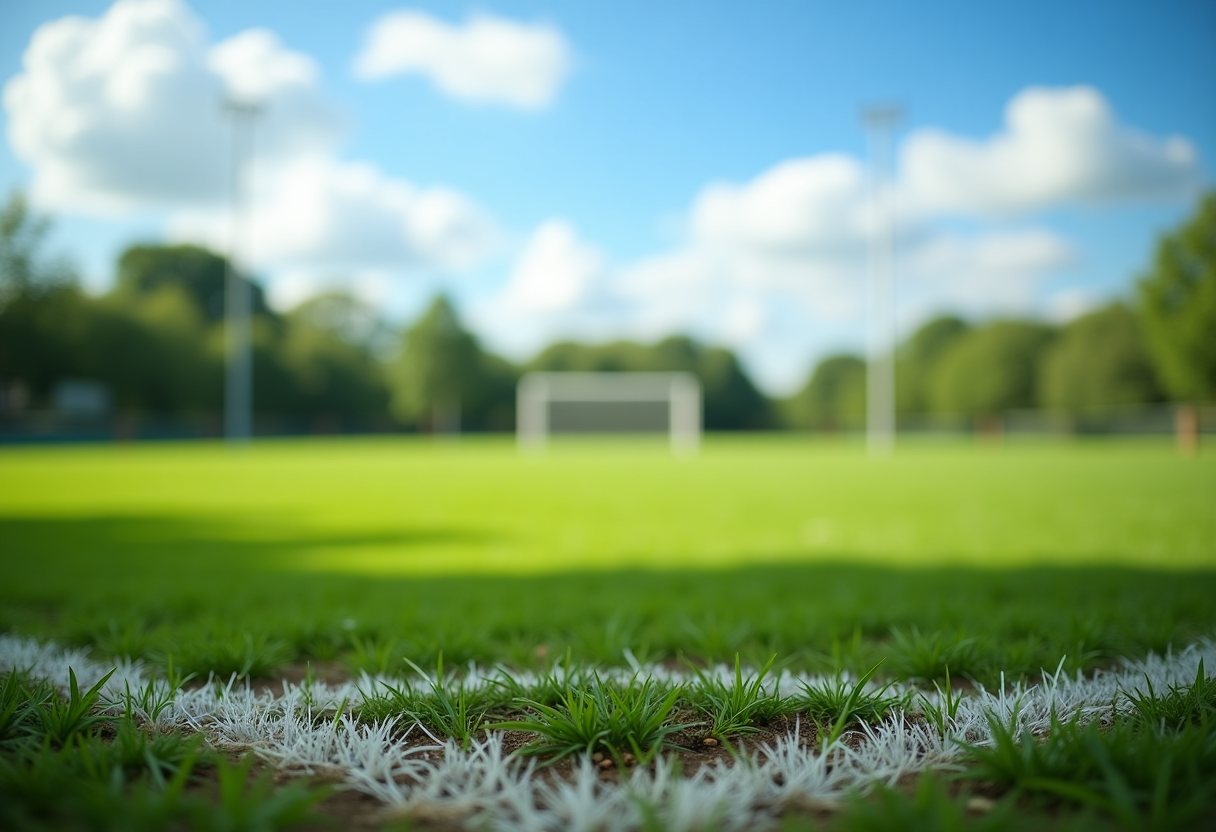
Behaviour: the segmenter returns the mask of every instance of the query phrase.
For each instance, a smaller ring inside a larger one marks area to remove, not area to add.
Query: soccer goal
[[[541,372],[524,375],[517,388],[517,440],[522,451],[543,450],[554,434],[605,434],[663,432],[669,434],[671,449],[678,454],[691,454],[698,450],[702,431],[701,388],[695,376],[682,372],[660,373],[608,372],[595,373],[557,372]]]

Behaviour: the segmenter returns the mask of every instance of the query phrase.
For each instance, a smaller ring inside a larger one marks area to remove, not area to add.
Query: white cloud
[[[268,100],[283,90],[304,89],[315,86],[319,73],[313,61],[303,54],[284,51],[277,35],[267,29],[251,29],[241,33],[214,47],[209,53],[207,63],[209,68],[224,79],[231,94],[242,99],[260,101]]]
[[[864,265],[867,218],[865,173],[857,161],[843,155],[823,155],[784,161],[744,183],[715,183],[703,189],[690,207],[690,233],[686,245],[673,252],[647,258],[624,269],[619,283],[622,293],[653,310],[651,315],[674,320],[696,318],[715,321],[714,331],[737,342],[740,338],[738,303],[754,307],[757,293],[774,293],[800,305],[811,318],[840,318],[856,313],[858,298],[857,278]],[[724,307],[718,298],[733,298]]]
[[[1103,300],[1088,290],[1077,288],[1071,288],[1059,291],[1047,299],[1046,306],[1046,312],[1049,319],[1058,323],[1066,323],[1098,307]]]
[[[550,104],[569,73],[572,61],[571,50],[560,30],[548,24],[525,24],[487,14],[475,14],[463,25],[451,25],[422,11],[407,10],[388,13],[371,25],[363,50],[354,58],[355,75],[366,80],[376,80],[400,74],[422,74],[447,94],[464,100],[501,104],[523,109],[542,109]]]
[[[256,267],[353,273],[414,268],[454,272],[482,261],[496,245],[496,225],[470,198],[445,187],[422,188],[388,176],[372,165],[336,161],[334,153],[343,122],[320,87],[320,70],[310,57],[287,49],[272,31],[251,28],[213,46],[193,11],[177,0],[120,0],[97,20],[67,17],[40,26],[25,56],[24,70],[4,87],[12,149],[34,169],[33,196],[40,206],[71,213],[118,213],[136,210],[169,211],[168,235],[229,250],[232,127],[222,107],[229,100],[259,103],[251,181],[255,196],[249,259]]]
[[[341,163],[321,156],[303,159],[281,169],[259,189],[251,222],[248,256],[261,267],[309,268],[315,271],[426,268],[458,272],[484,259],[496,247],[499,233],[493,221],[477,206],[461,194],[445,188],[419,189],[406,182],[386,176],[371,164]],[[194,239],[226,249],[230,224],[223,213],[202,212],[179,215],[170,225],[170,235],[179,239]]]
[[[1032,313],[1040,286],[1046,277],[1072,264],[1077,256],[1072,246],[1059,235],[1043,229],[990,231],[970,236],[941,233],[904,252],[899,264],[898,286],[900,305],[905,316],[916,319],[926,313],[948,310],[974,315]]]
[[[231,130],[221,106],[228,95],[256,96],[265,106],[265,115],[258,123],[256,145],[263,162],[331,149],[341,130],[341,120],[317,89],[315,64],[308,57],[286,50],[272,33],[254,29],[210,48],[202,25],[187,6],[175,0],[119,0],[100,19],[64,18],[39,26],[24,57],[24,69],[4,87],[10,143],[16,155],[34,168],[33,197],[43,207],[67,211],[101,213],[223,200],[229,187]]]
[[[1199,158],[1184,138],[1155,138],[1119,123],[1099,93],[1083,87],[1068,89],[1026,89],[1009,103],[1006,131],[984,142],[928,131],[913,134],[904,149],[901,178],[891,185],[898,212],[898,303],[904,324],[945,309],[973,315],[1067,313],[1081,302],[1071,295],[1043,301],[1046,280],[1071,268],[1080,256],[1069,241],[1046,228],[983,223],[984,218],[1073,204],[1099,204],[1178,197],[1201,181]],[[704,188],[689,207],[686,240],[674,249],[622,267],[614,274],[614,290],[632,304],[631,326],[645,321],[649,330],[686,330],[736,345],[746,355],[757,356],[757,374],[782,386],[793,376],[777,364],[783,341],[791,365],[805,360],[798,348],[851,330],[859,346],[865,334],[866,266],[870,222],[867,177],[862,163],[848,156],[826,154],[778,163],[747,182],[714,183]],[[965,234],[942,225],[939,212],[958,212],[982,220]]]
[[[762,334],[767,315],[763,302],[754,296],[742,299],[728,311],[723,322],[722,330],[726,342],[734,346],[743,346],[749,344]]]
[[[1103,95],[1089,86],[1066,88],[1028,88],[1017,94],[1006,107],[1004,131],[982,142],[934,129],[919,130],[908,138],[902,149],[901,172],[910,194],[927,209],[967,214],[998,215],[1032,211],[1067,204],[1098,204],[1175,198],[1189,194],[1203,183],[1198,155],[1192,144],[1182,137],[1157,138],[1119,123]]]
[[[525,238],[516,253],[505,284],[500,291],[475,302],[470,311],[470,320],[497,349],[520,360],[528,358],[545,345],[561,339],[592,341],[636,335],[636,308],[620,295],[615,286],[616,272],[600,249],[586,241],[569,220],[558,217],[545,220]]]
[[[759,381],[771,390],[791,390],[802,382],[808,355],[864,342],[868,227],[867,181],[860,162],[844,156],[828,155],[784,161],[741,183],[713,182],[695,197],[688,210],[687,236],[682,245],[617,267],[587,269],[581,281],[559,281],[560,263],[573,261],[570,250],[589,250],[565,224],[551,226],[550,267],[523,268],[543,261],[530,246],[516,268],[512,290],[519,293],[523,274],[532,275],[529,294],[554,299],[534,329],[548,333],[567,331],[582,337],[628,337],[650,340],[678,331],[736,348],[751,365]],[[964,234],[934,228],[909,210],[905,196],[897,194],[903,211],[898,277],[901,318],[905,323],[946,308],[977,315],[1033,311],[1044,279],[1074,262],[1077,254],[1064,238],[1041,228],[990,228]],[[557,302],[552,286],[580,286]],[[510,324],[484,315],[479,319],[492,329]]]
[[[512,314],[551,314],[571,310],[587,299],[588,294],[604,277],[606,264],[600,252],[579,239],[572,225],[563,219],[550,219],[537,228],[526,243],[512,271],[508,284],[499,301],[503,311]]]
[[[755,254],[778,255],[836,255],[853,249],[865,238],[867,213],[865,173],[856,160],[844,155],[827,154],[781,162],[743,185],[716,183],[704,189],[691,208],[692,234],[699,244],[717,248],[745,249]]]
[[[866,227],[866,182],[860,163],[845,156],[827,155],[784,161],[743,183],[713,182],[696,195],[687,212],[686,238],[680,246],[623,265],[609,265],[597,248],[581,239],[567,220],[550,220],[535,231],[521,250],[506,287],[495,301],[479,306],[471,317],[497,347],[521,358],[557,337],[593,340],[624,337],[648,341],[679,331],[710,342],[728,344],[747,356],[759,356],[757,376],[771,387],[786,389],[801,382],[806,343],[822,330],[836,331],[841,322],[856,323],[863,298]]]
[[[383,271],[371,270],[355,274],[327,275],[310,269],[298,270],[286,269],[277,274],[274,281],[267,287],[268,302],[278,311],[289,311],[309,299],[326,292],[339,291],[347,293],[372,309],[379,310],[392,299],[397,283],[391,274]]]
[[[865,341],[867,254],[871,220],[867,176],[862,162],[845,155],[828,154],[781,161],[744,182],[711,182],[694,197],[685,213],[683,240],[668,250],[605,269],[596,251],[595,268],[540,267],[542,248],[552,264],[578,262],[574,252],[596,250],[576,240],[568,225],[553,225],[548,247],[528,248],[513,275],[512,296],[547,298],[546,313],[532,330],[538,347],[546,334],[563,331],[585,338],[622,337],[653,339],[677,331],[735,347],[769,390],[789,390],[801,383],[807,360],[827,349],[861,348]],[[1067,239],[1041,226],[983,222],[984,215],[1086,202],[1157,198],[1186,188],[1197,174],[1199,162],[1182,139],[1153,140],[1117,124],[1096,92],[1083,90],[1027,90],[1010,104],[1010,131],[986,144],[950,138],[964,150],[956,159],[918,134],[911,139],[901,178],[892,185],[898,216],[897,302],[903,331],[930,315],[947,309],[975,316],[1010,314],[1073,314],[1088,301],[1079,293],[1064,293],[1044,300],[1046,280],[1073,267],[1081,255]],[[976,215],[980,221],[966,232],[944,225],[937,213],[945,209]],[[482,315],[487,327],[505,329],[512,323]],[[560,280],[557,274],[583,274],[583,278]]]

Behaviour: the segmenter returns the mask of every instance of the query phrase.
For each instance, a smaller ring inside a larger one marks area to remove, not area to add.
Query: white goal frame
[[[702,404],[701,385],[694,375],[684,372],[533,372],[525,375],[517,386],[517,442],[521,451],[536,452],[546,449],[550,435],[550,404],[560,402],[633,402],[644,403],[663,402],[668,403],[670,448],[678,455],[694,455],[700,447],[702,428]]]

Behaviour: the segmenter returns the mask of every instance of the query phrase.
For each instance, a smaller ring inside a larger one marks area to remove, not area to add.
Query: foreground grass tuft
[[[493,723],[485,726],[487,730],[516,730],[533,732],[541,736],[520,750],[524,755],[551,755],[550,764],[576,753],[606,752],[621,762],[628,752],[640,763],[648,763],[661,750],[671,746],[667,737],[688,727],[688,723],[677,725],[670,722],[676,711],[676,704],[685,691],[681,685],[665,689],[653,677],[641,681],[636,675],[623,687],[604,682],[594,675],[592,684],[585,688],[568,687],[561,701],[554,706],[527,699],[518,700],[518,704],[527,708],[535,715],[528,719]]]
[[[842,673],[818,683],[801,682],[803,693],[794,700],[798,710],[804,712],[817,723],[826,723],[830,726],[826,734],[825,746],[830,746],[840,738],[848,725],[861,722],[874,723],[883,719],[895,709],[908,703],[908,697],[888,694],[894,682],[889,682],[874,691],[867,691],[866,687],[880,666],[881,661],[854,682],[849,682]]]
[[[1125,829],[1191,829],[1216,804],[1216,726],[1207,724],[1176,731],[1161,731],[1136,722],[1120,721],[1105,729],[1097,720],[1088,724],[1055,721],[1045,737],[1038,737],[991,718],[992,744],[968,747],[969,767],[962,773],[963,778],[1005,786],[1016,796],[1026,795],[1052,805],[1061,804],[1091,808],[1109,816]]]
[[[1139,716],[1146,722],[1163,730],[1179,730],[1194,726],[1202,726],[1216,723],[1216,677],[1208,678],[1205,672],[1204,663],[1201,658],[1193,683],[1189,685],[1173,685],[1161,696],[1156,695],[1151,680],[1146,678],[1147,693],[1130,694],[1129,698]]]
[[[739,657],[736,653],[733,684],[703,671],[695,665],[690,664],[697,677],[697,684],[690,687],[689,697],[694,707],[710,720],[713,735],[721,739],[741,733],[754,733],[762,725],[793,711],[792,699],[768,691],[764,686],[764,679],[776,661],[776,654],[753,676],[745,682]]]

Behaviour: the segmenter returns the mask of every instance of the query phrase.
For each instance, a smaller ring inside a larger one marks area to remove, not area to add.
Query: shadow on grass
[[[462,544],[486,544],[493,540],[492,536],[464,529],[442,528],[372,530],[357,534],[296,534],[282,524],[260,523],[234,524],[230,522],[139,515],[60,518],[0,518],[0,548],[14,556],[7,559],[10,579],[32,581],[66,571],[77,579],[95,572],[104,580],[118,572],[128,581],[142,573],[168,577],[199,571],[237,574],[289,571],[297,567],[300,552],[317,548],[398,547],[407,557],[411,550]]]
[[[1041,566],[998,569],[951,567],[898,568],[833,561],[798,562],[790,558],[725,569],[577,570],[533,576],[473,575],[390,576],[325,573],[300,568],[301,551],[326,546],[352,550],[386,548],[442,566],[445,549],[496,544],[492,535],[445,527],[324,536],[295,534],[281,526],[236,526],[173,518],[129,516],[69,519],[7,518],[0,522],[4,579],[0,584],[0,631],[38,632],[88,642],[101,630],[174,631],[203,627],[215,632],[262,633],[294,645],[297,657],[319,655],[319,643],[339,652],[356,637],[428,645],[424,653],[523,663],[569,648],[596,659],[619,661],[626,648],[642,658],[672,658],[681,654],[727,660],[737,651],[761,664],[774,652],[832,666],[864,667],[897,648],[907,654],[908,675],[933,676],[950,663],[957,677],[962,656],[980,664],[997,648],[1003,661],[1053,662],[1066,651],[1083,667],[1146,649],[1161,650],[1216,631],[1216,571]]]

